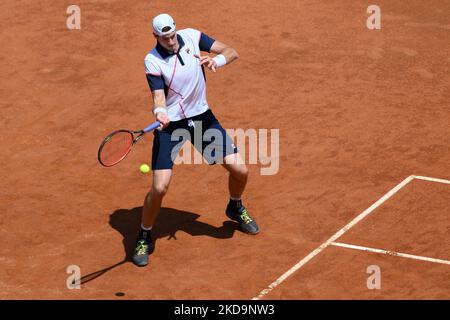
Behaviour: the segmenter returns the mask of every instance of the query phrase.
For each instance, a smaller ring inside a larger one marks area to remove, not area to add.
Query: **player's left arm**
[[[205,66],[214,72],[216,71],[216,69],[230,63],[239,58],[237,51],[233,48],[221,42],[216,40],[212,45],[210,49],[210,53],[215,53],[216,55],[215,57],[211,57],[207,55],[205,56],[201,56],[195,55],[200,60],[200,64]]]

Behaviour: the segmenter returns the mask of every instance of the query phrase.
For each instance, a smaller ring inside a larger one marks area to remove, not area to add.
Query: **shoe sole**
[[[249,235],[256,235],[260,233],[260,230],[259,230],[256,232],[251,232],[244,230],[241,228],[242,232]]]
[[[240,230],[244,233],[250,235],[256,235],[260,233],[259,227],[257,232],[251,232],[246,230],[241,227],[240,226]],[[225,211],[226,216],[230,219],[238,223],[239,225],[240,223],[240,221],[236,219],[229,215],[227,211]]]
[[[133,259],[133,264],[139,267],[144,267],[148,265],[148,262],[144,264],[140,264],[136,263]]]
[[[134,263],[136,266],[142,268],[140,267],[145,267],[149,264],[148,263],[144,265],[142,265]]]

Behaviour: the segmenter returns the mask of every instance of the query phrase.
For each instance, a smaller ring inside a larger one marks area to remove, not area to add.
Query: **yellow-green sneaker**
[[[248,213],[245,207],[241,206],[238,208],[234,207],[230,202],[227,207],[225,212],[228,217],[233,220],[239,223],[241,230],[246,233],[254,235],[259,233],[259,228],[256,222]]]
[[[133,259],[132,259],[135,265],[142,267],[147,265],[149,261],[149,255],[151,242],[150,244],[147,239],[138,239],[136,243],[136,246],[134,252]]]

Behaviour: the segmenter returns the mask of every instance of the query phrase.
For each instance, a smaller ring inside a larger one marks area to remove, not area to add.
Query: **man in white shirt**
[[[133,257],[134,263],[139,266],[147,266],[149,253],[154,245],[151,236],[151,229],[160,211],[163,198],[168,189],[171,178],[174,159],[184,141],[174,138],[174,131],[182,129],[188,133],[190,142],[199,140],[193,135],[201,135],[201,142],[193,144],[210,164],[219,163],[229,172],[229,184],[230,200],[225,211],[229,218],[238,222],[243,232],[256,235],[259,231],[257,223],[248,213],[241,199],[248,177],[248,170],[231,139],[226,133],[210,109],[206,99],[206,84],[204,66],[213,72],[238,58],[236,50],[194,29],[177,30],[172,17],[167,14],[160,14],[153,19],[153,33],[158,43],[147,55],[144,59],[147,79],[154,101],[153,113],[161,125],[154,133],[152,156],[153,184],[151,191],[145,196],[141,227]],[[214,130],[219,133],[220,139],[204,141],[203,134],[209,130]],[[201,51],[216,53],[214,59],[207,55],[202,56]],[[206,150],[215,150],[206,157]]]

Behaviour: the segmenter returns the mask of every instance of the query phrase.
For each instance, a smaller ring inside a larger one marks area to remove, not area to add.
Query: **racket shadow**
[[[152,232],[152,237],[154,241],[154,245],[151,249],[150,254],[152,254],[156,247],[158,239],[164,238],[177,240],[176,233],[182,231],[193,236],[207,236],[220,239],[227,239],[233,237],[234,232],[240,228],[235,221],[224,221],[220,227],[216,227],[206,223],[197,220],[200,216],[199,214],[170,208],[163,207],[158,217]],[[124,253],[124,259],[121,261],[111,266],[84,276],[81,279],[81,284],[85,284],[101,276],[107,272],[126,263],[132,263],[132,258],[141,221],[142,206],[131,209],[119,209],[113,212],[110,216],[109,224],[122,235],[123,239]]]

